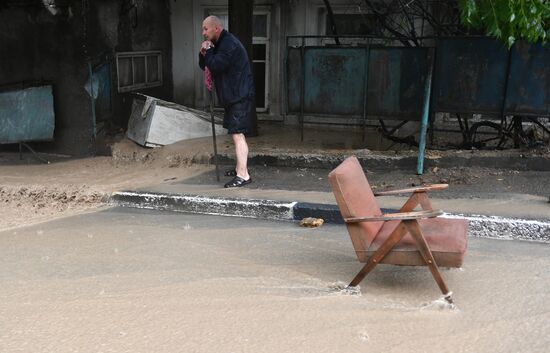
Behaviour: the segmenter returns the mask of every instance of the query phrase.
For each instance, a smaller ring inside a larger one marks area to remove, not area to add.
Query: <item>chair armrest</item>
[[[356,217],[344,218],[345,223],[371,222],[378,221],[403,220],[409,220],[427,218],[434,218],[444,213],[440,210],[423,210],[421,211],[417,211],[397,213],[385,214],[379,216],[365,217]]]
[[[409,193],[418,193],[422,192],[442,190],[448,188],[448,184],[432,184],[428,185],[424,185],[422,186],[409,188],[392,190],[382,191],[373,192],[375,196],[382,196],[398,194]]]

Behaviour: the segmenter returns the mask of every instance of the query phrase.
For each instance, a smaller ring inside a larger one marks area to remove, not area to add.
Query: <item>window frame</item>
[[[270,11],[262,10],[257,10],[253,12],[253,15],[266,15],[266,37],[257,37],[253,36],[253,44],[261,44],[265,45],[266,51],[264,60],[254,60],[252,57],[252,66],[256,63],[265,63],[264,90],[264,107],[257,107],[257,112],[266,112],[269,110],[270,102],[269,98],[270,86],[270,63],[271,59],[270,54],[271,30],[271,15]],[[250,68],[253,70],[254,68]]]
[[[163,76],[162,55],[162,51],[133,51],[131,52],[120,52],[116,53],[117,84],[118,93],[128,92],[144,88],[163,86]],[[120,71],[120,59],[131,59],[132,80],[132,84],[130,85],[121,86]],[[158,80],[150,82],[148,80],[148,57],[156,55],[158,66]],[[135,83],[136,73],[134,62],[136,58],[144,58],[144,74],[145,82],[141,83]]]
[[[337,16],[340,20],[344,17],[349,17],[349,19],[354,18],[366,17],[372,19],[376,21],[376,17],[374,14],[370,13],[342,13],[336,12],[333,14],[336,19]],[[377,34],[373,32],[371,33],[343,33],[339,30],[338,35],[347,35],[356,36],[371,35],[375,35]],[[329,18],[328,13],[325,13],[325,35],[330,35],[328,26],[329,20]]]
[[[332,9],[334,15],[359,15],[372,16],[373,14],[371,11],[359,9],[353,6],[339,4],[335,4]],[[318,17],[317,24],[317,30],[319,34],[327,34],[328,30],[327,26],[328,22],[328,13],[325,6],[317,6],[317,12]],[[358,46],[378,43],[382,40],[364,38],[360,35],[356,37],[344,38],[339,38],[341,43],[345,45],[353,45]],[[317,44],[323,46],[336,44],[334,38],[322,38],[318,40]],[[337,34],[342,35],[342,32]]]

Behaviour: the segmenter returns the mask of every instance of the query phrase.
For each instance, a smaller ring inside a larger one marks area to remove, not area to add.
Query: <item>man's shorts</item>
[[[251,100],[246,99],[225,107],[225,111],[223,125],[224,128],[228,129],[228,134],[236,134],[241,133],[245,134],[250,132],[251,126],[251,117],[250,119],[251,104],[252,104]]]

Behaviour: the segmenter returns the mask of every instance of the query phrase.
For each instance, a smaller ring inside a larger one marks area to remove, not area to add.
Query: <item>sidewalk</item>
[[[299,220],[305,217],[323,218],[325,222],[338,223],[342,221],[327,181],[327,174],[347,156],[356,155],[361,161],[372,187],[377,189],[400,188],[427,183],[450,183],[450,189],[430,194],[434,207],[446,211],[446,217],[464,217],[470,220],[470,234],[474,236],[507,239],[518,239],[550,242],[550,210],[548,181],[550,176],[550,154],[533,151],[427,151],[423,176],[416,175],[416,151],[377,152],[366,149],[353,149],[359,134],[348,133],[343,137],[339,132],[318,130],[306,132],[305,143],[299,141],[299,132],[281,126],[289,131],[271,131],[249,141],[250,151],[250,172],[254,182],[248,186],[236,189],[225,189],[221,186],[227,179],[222,172],[234,163],[231,144],[227,136],[219,136],[218,144],[221,180],[217,183],[214,168],[198,176],[173,183],[117,192],[111,198],[111,203],[122,206],[221,215],[282,220]],[[112,153],[119,160],[140,159],[139,152],[146,153],[145,159],[162,158],[171,163],[213,163],[211,138],[180,142],[157,151],[140,149],[126,142]],[[401,197],[384,197],[379,200],[385,212],[396,211],[408,196]],[[342,139],[340,148],[330,148],[338,138]]]

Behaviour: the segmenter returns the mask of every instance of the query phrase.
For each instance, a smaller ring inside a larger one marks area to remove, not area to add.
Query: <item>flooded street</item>
[[[300,228],[294,223],[121,209],[111,209],[0,232],[0,352],[428,352],[546,352],[550,343],[550,273],[550,244],[471,238],[463,269],[442,270],[442,274],[454,295],[457,308],[452,310],[439,304],[440,293],[427,268],[377,267],[361,284],[361,293],[337,290],[352,278],[363,265],[357,262],[345,226],[327,225],[317,229]]]

